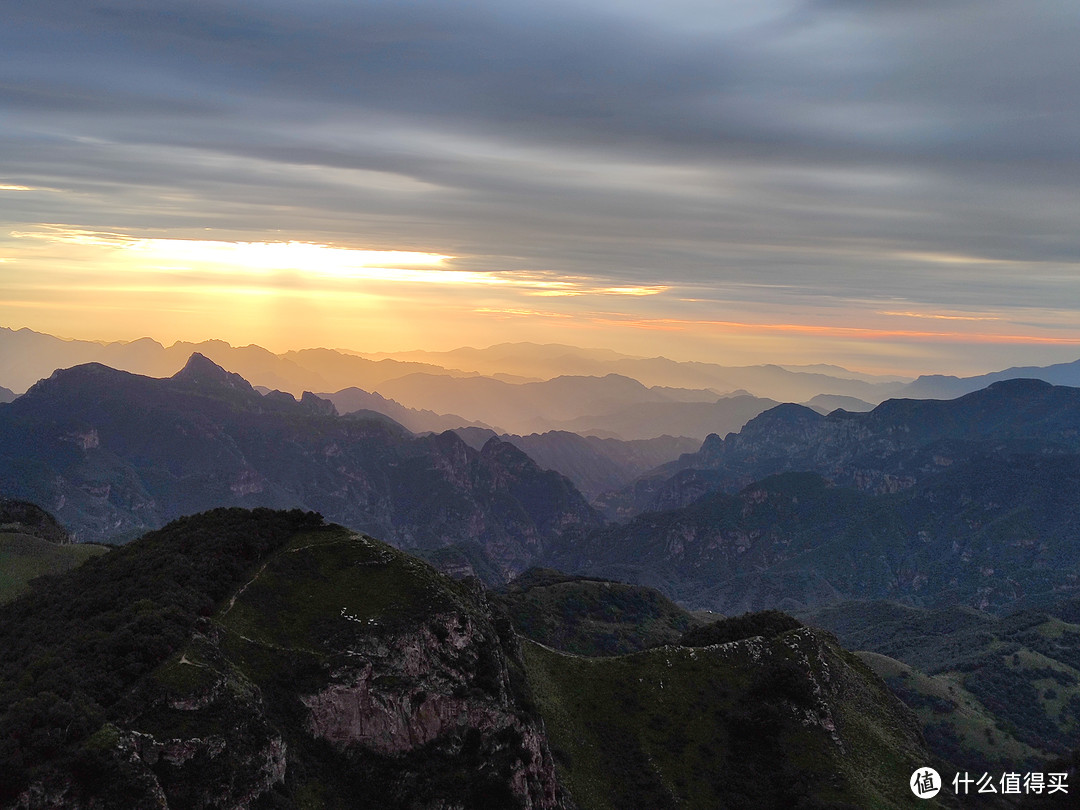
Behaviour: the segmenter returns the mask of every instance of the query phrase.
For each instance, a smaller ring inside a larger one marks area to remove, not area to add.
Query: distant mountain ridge
[[[683,437],[662,436],[650,439],[628,441],[594,436],[584,436],[568,431],[550,431],[545,433],[523,436],[504,434],[499,437],[525,452],[543,468],[557,471],[569,478],[586,497],[592,500],[604,493],[622,488],[645,472],[698,447],[697,441]],[[492,431],[475,428],[460,428],[455,431],[468,443],[477,449],[496,434]]]
[[[239,375],[227,372],[202,355],[193,354],[185,368],[170,378],[155,380],[93,363],[59,371],[10,404],[0,405],[0,493],[46,505],[83,541],[126,538],[178,516],[224,505],[312,508],[357,529],[376,532],[401,545],[434,547],[467,540],[480,543],[508,575],[532,563],[546,546],[598,525],[598,518],[570,482],[558,474],[543,471],[514,446],[492,439],[478,453],[451,432],[418,438],[390,420],[336,416],[332,404],[306,392],[299,402],[287,394],[261,396]]]
[[[982,453],[1033,452],[1056,454],[1080,452],[1080,389],[1058,386],[1036,380],[1006,380],[954,400],[889,400],[867,413],[836,411],[824,416],[802,405],[782,404],[749,421],[738,433],[708,437],[697,453],[687,454],[649,474],[606,504],[610,514],[625,516],[644,509],[665,509],[684,505],[712,490],[734,491],[764,477],[787,471],[814,471],[839,484],[873,492],[895,491],[912,485],[923,476]]]
[[[1067,363],[1063,363],[1042,367],[1014,367],[1002,371],[968,377],[960,377],[945,375],[922,375],[903,389],[904,396],[915,398],[949,399],[959,397],[1001,381],[1015,379],[1037,379],[1055,385],[1073,387],[1080,387],[1080,360]]]
[[[698,453],[688,454],[609,499],[605,506],[631,520],[596,531],[550,564],[563,569],[649,585],[686,604],[727,612],[772,607],[795,610],[847,599],[894,599],[927,606],[964,604],[995,612],[1022,605],[1037,607],[1077,591],[1080,574],[1080,390],[1032,380],[1008,380],[954,400],[890,400],[868,413],[833,412],[825,417],[801,405],[781,405],[750,421],[739,434],[709,438]]]
[[[416,373],[458,377],[527,378],[546,381],[560,376],[603,377],[614,374],[639,380],[647,387],[717,390],[721,394],[741,389],[781,401],[805,401],[820,393],[854,396],[875,403],[895,393],[901,381],[843,370],[835,376],[817,370],[795,371],[774,365],[729,367],[706,363],[673,361],[665,358],[634,358],[611,351],[558,347],[554,353],[548,347],[525,344],[441,353],[406,353],[399,358],[322,348],[294,350],[277,355],[259,346],[234,347],[223,341],[179,342],[167,347],[150,338],[128,341],[102,342],[82,340],[65,340],[24,328],[16,330],[0,326],[0,383],[19,393],[57,369],[94,361],[147,376],[169,376],[180,369],[194,350],[233,370],[254,384],[298,394],[302,390],[333,391],[355,386],[372,392],[385,382]],[[461,359],[468,368],[458,368],[455,361]]]

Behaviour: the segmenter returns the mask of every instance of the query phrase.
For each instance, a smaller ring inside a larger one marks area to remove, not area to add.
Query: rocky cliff
[[[571,806],[557,783],[541,720],[531,705],[519,647],[511,629],[476,587],[454,582],[387,545],[337,526],[302,528],[259,560],[232,595],[199,619],[160,664],[117,690],[117,698],[93,714],[103,720],[96,729],[52,754],[23,746],[24,780],[5,805],[11,807],[247,807],[556,808]],[[114,649],[119,640],[111,636],[85,645]],[[123,657],[108,666],[113,675],[123,677]],[[78,703],[77,686],[63,700]],[[19,705],[8,704],[8,721]]]

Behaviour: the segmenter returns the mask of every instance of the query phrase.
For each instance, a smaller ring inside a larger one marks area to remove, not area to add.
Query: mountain
[[[497,437],[521,449],[542,468],[556,471],[570,479],[584,496],[591,500],[604,493],[624,487],[643,473],[698,447],[699,442],[683,437],[661,436],[650,439],[630,441],[581,435],[566,431],[550,431],[545,433],[522,436],[504,434]],[[497,436],[493,431],[473,427],[454,430],[471,446],[478,449],[491,438]]]
[[[622,656],[594,658],[567,655],[531,642],[523,642],[524,657],[561,780],[581,808],[634,808],[664,810],[679,808],[900,808],[914,805],[908,782],[914,769],[934,760],[924,747],[915,719],[859,659],[843,650],[829,634],[802,626],[782,631],[751,630],[752,635],[733,635],[728,643],[696,646],[692,640]]]
[[[550,555],[547,563],[560,569],[651,586],[685,605],[728,613],[775,607],[794,611],[852,599],[894,599],[929,607],[960,604],[993,611],[1045,605],[1079,591],[1080,572],[1080,455],[982,456],[948,466],[895,493],[876,493],[832,485],[816,473],[783,473],[752,484],[735,494],[714,491],[685,506],[666,511],[644,513],[625,523],[610,525]]]
[[[700,441],[714,433],[726,433],[739,430],[747,421],[777,404],[774,400],[745,395],[740,395],[707,402],[642,402],[618,408],[609,413],[587,415],[559,422],[560,428],[578,433],[634,440],[646,439],[664,435],[687,437]]]
[[[502,431],[523,434],[561,428],[584,432],[585,426],[593,426],[617,434],[619,426],[629,427],[633,435],[618,435],[626,439],[649,438],[671,432],[671,425],[679,426],[678,416],[693,401],[704,403],[715,402],[717,393],[707,390],[673,390],[646,387],[634,379],[614,373],[601,377],[581,376],[562,376],[539,382],[515,384],[488,377],[452,377],[444,375],[413,374],[383,383],[378,388],[379,393],[411,408],[462,414],[486,424],[498,426]],[[633,406],[661,405],[674,406],[676,415],[662,423],[647,413],[628,421],[622,414]]]
[[[181,368],[189,355],[195,351],[240,374],[256,385],[297,394],[304,390],[333,391],[353,387],[378,392],[409,407],[441,413],[451,410],[468,418],[524,433],[558,427],[558,416],[550,424],[513,424],[455,407],[404,400],[384,385],[410,375],[465,377],[486,376],[508,384],[548,381],[562,376],[603,378],[612,375],[637,379],[647,388],[709,391],[711,396],[740,389],[778,401],[805,401],[820,393],[847,396],[877,403],[901,390],[903,381],[828,367],[791,370],[777,366],[726,367],[707,363],[679,362],[661,358],[636,358],[614,352],[555,345],[506,344],[485,349],[464,349],[451,352],[421,352],[368,356],[341,349],[313,348],[275,354],[259,346],[234,347],[223,341],[179,342],[167,347],[147,337],[133,341],[103,342],[61,339],[26,329],[0,328],[0,382],[19,393],[57,369],[92,362],[148,376],[167,377]],[[679,402],[679,394],[667,398]]]
[[[497,589],[493,595],[506,610],[518,631],[526,638],[561,651],[588,656],[620,655],[662,645],[679,643],[685,632],[700,622],[654,589],[612,581],[568,575],[549,569],[532,568]]]
[[[387,808],[460,810],[761,807],[905,807],[911,803],[907,783],[914,768],[934,761],[922,744],[914,719],[872,672],[827,634],[797,625],[743,618],[727,643],[696,647],[694,638],[634,654],[598,659],[567,655],[518,638],[504,612],[473,582],[458,583],[375,539],[324,523],[312,512],[222,509],[176,521],[67,574],[35,583],[28,594],[0,608],[0,648],[0,806],[36,810],[47,807]]]
[[[448,373],[442,368],[428,364],[406,363],[391,360],[376,362],[332,350],[314,349],[277,355],[259,346],[234,347],[222,340],[209,340],[198,343],[179,342],[167,347],[149,338],[132,341],[101,342],[63,339],[25,329],[14,330],[0,327],[0,381],[17,391],[24,391],[40,379],[48,377],[54,370],[92,362],[147,376],[164,377],[177,373],[192,353],[200,353],[220,365],[233,369],[255,384],[296,394],[304,390],[321,391],[357,386],[369,389],[387,380],[419,372],[434,374]]]
[[[636,357],[601,349],[588,349],[558,344],[504,343],[484,349],[467,348],[444,352],[411,352],[365,355],[372,358],[431,363],[491,376],[500,372],[549,379],[562,375],[602,377],[612,373],[637,379],[646,386],[717,390],[724,393],[744,388],[758,396],[783,401],[802,402],[818,394],[827,393],[856,397],[875,403],[898,393],[907,380],[893,376],[863,374],[833,366],[785,367],[774,365],[742,366],[724,366],[712,363],[676,361],[661,357],[648,358]]]
[[[633,487],[607,500],[604,506],[610,515],[626,517],[644,509],[665,509],[687,504],[705,493],[719,489],[733,491],[769,475],[787,471],[814,471],[839,484],[873,492],[889,492],[905,488],[945,467],[986,455],[1002,456],[1029,453],[1055,455],[1080,453],[1080,389],[1054,386],[1037,380],[1008,380],[954,400],[888,400],[866,414],[835,411],[824,416],[803,406],[784,403],[749,421],[738,434],[708,437],[698,453],[685,455],[636,481]]]
[[[15,399],[16,395],[13,391],[0,385],[0,404],[10,402]]]
[[[50,513],[33,503],[0,497],[0,532],[16,533],[41,539],[58,545],[71,543],[71,537],[65,528]]]
[[[827,414],[835,410],[840,409],[851,412],[862,412],[869,411],[875,408],[873,404],[856,398],[829,394],[821,394],[814,397],[805,403],[806,406],[823,414]]]
[[[1080,360],[1043,367],[1015,367],[992,373],[968,377],[960,377],[945,375],[922,375],[902,389],[903,396],[915,398],[940,399],[951,399],[986,387],[997,382],[1014,379],[1036,379],[1059,386],[1080,387]]]
[[[338,390],[349,387],[359,387],[366,390],[375,390],[388,381],[415,374],[439,376],[467,376],[462,372],[427,363],[406,362],[389,359],[374,361],[352,354],[332,349],[317,348],[285,352],[280,358],[312,373],[318,374],[324,382],[322,390]]]
[[[71,544],[69,534],[52,516],[36,505],[28,502],[0,498],[0,603],[7,602],[26,590],[30,581],[36,577],[70,570],[90,558],[107,552],[107,547],[85,544]]]
[[[495,439],[477,453],[452,432],[418,438],[386,418],[337,417],[332,404],[306,393],[299,402],[286,394],[261,396],[241,377],[194,353],[185,368],[169,379],[153,379],[90,364],[57,372],[12,403],[0,406],[0,493],[46,505],[81,540],[124,540],[179,516],[223,505],[314,509],[356,529],[380,534],[398,545],[433,547],[464,541],[479,542],[508,575],[533,563],[548,544],[567,542],[599,522],[573,484],[557,474],[540,470],[524,453]]]
[[[25,807],[252,806],[566,808],[536,712],[530,710],[520,656],[513,634],[479,593],[372,539],[324,524],[314,514],[220,510],[173,524],[0,608],[0,634],[6,654],[0,670],[0,722],[5,768],[0,774],[0,803]]]
[[[439,414],[429,410],[419,410],[408,408],[393,400],[384,397],[377,393],[370,393],[354,386],[332,393],[317,394],[322,398],[332,402],[340,414],[347,414],[362,411],[370,411],[384,414],[414,433],[439,432],[465,427],[472,427],[480,429],[490,429],[488,425],[468,420],[453,414]]]
[[[329,386],[320,376],[258,346],[234,347],[223,341],[211,340],[196,344],[179,342],[168,348],[149,338],[126,342],[102,342],[61,339],[27,329],[13,330],[0,327],[0,379],[17,391],[24,391],[39,380],[48,377],[54,370],[94,362],[139,374],[160,377],[172,375],[182,368],[193,351],[200,353],[227,367],[242,370],[245,376],[268,387],[298,392],[302,390],[323,390]]]

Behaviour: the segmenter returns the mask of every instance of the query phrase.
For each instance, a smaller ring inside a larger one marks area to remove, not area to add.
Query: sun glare
[[[403,268],[439,268],[449,256],[431,253],[389,250],[368,250],[334,247],[323,244],[293,241],[283,242],[235,242],[168,239],[138,239],[122,244],[123,249],[156,260],[222,265],[253,270],[302,270],[340,276],[350,276],[372,269]]]

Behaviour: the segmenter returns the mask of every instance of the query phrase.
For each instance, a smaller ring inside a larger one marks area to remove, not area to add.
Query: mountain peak
[[[201,387],[207,386],[218,387],[225,387],[237,390],[255,391],[241,375],[227,371],[199,352],[192,353],[184,367],[171,378],[174,381]]]

